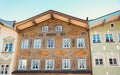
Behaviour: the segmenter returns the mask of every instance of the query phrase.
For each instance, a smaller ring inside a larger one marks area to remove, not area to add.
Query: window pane
[[[86,59],[78,59],[78,69],[86,69]]]
[[[41,44],[41,40],[39,39],[35,39],[34,42],[34,48],[40,48]]]
[[[77,38],[77,48],[84,48],[85,47],[85,43],[84,38]]]
[[[54,40],[47,40],[47,48],[54,48]]]
[[[62,69],[70,69],[70,59],[63,59],[62,62]]]
[[[70,46],[70,39],[63,39],[63,48],[69,48]]]
[[[54,60],[46,60],[46,64],[45,67],[46,65],[46,70],[54,70]]]

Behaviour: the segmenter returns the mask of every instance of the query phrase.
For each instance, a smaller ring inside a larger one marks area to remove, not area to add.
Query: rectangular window
[[[56,28],[56,31],[62,31],[62,26],[56,26],[55,30]]]
[[[63,48],[70,48],[70,39],[63,39]]]
[[[78,69],[86,69],[86,59],[78,59]]]
[[[98,34],[93,34],[93,43],[97,43],[100,42],[100,35]]]
[[[27,60],[19,60],[19,62],[18,69],[21,70],[25,70],[27,66]]]
[[[48,70],[54,70],[54,60],[46,60],[46,62],[45,69]]]
[[[102,58],[99,58],[95,59],[95,64],[99,66],[102,65],[103,65],[103,59]]]
[[[109,62],[110,66],[113,66],[118,65],[117,60],[116,58],[109,58]]]
[[[4,46],[4,52],[12,52],[13,44],[11,43],[5,43]]]
[[[34,39],[34,48],[40,48],[41,46],[41,39]]]
[[[70,59],[62,59],[62,69],[70,69]]]
[[[118,40],[120,43],[120,32],[118,35]]]
[[[29,39],[23,39],[22,41],[21,48],[28,48],[29,43]]]
[[[0,75],[8,75],[9,67],[9,65],[3,64],[0,66]]]
[[[106,43],[107,42],[113,42],[113,38],[112,34],[105,34]]]
[[[32,60],[31,63],[31,69],[34,70],[39,70],[40,61],[38,60]]]
[[[54,40],[53,39],[49,39],[48,41],[47,39],[47,48],[54,48]]]
[[[47,32],[48,30],[48,26],[42,26],[42,32]]]
[[[84,48],[85,46],[85,42],[84,38],[77,38],[77,48]]]

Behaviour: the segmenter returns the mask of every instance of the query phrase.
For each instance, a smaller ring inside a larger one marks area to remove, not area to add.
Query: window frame
[[[78,59],[78,69],[79,70],[87,69],[87,63],[86,59]],[[85,61],[84,66],[86,67],[84,68],[80,68],[79,66],[82,64],[80,64],[82,60],[82,62]]]
[[[55,40],[54,39],[47,39],[47,48],[54,48],[55,47]],[[51,43],[53,43],[51,47]],[[49,42],[49,43],[48,43]],[[50,44],[50,45],[49,45]],[[49,47],[50,46],[50,47]]]
[[[115,57],[109,57],[108,60],[109,66],[118,66],[119,64],[118,59]],[[112,59],[112,62],[113,64],[110,64],[110,59]],[[115,65],[113,60],[116,59],[116,63]]]
[[[108,33],[105,34],[105,41],[106,43],[109,43],[114,42],[114,38],[112,33]],[[107,41],[106,41],[107,39],[106,40],[106,34],[109,34],[107,35],[109,36],[108,39],[110,41]],[[111,39],[110,38],[110,34],[112,35],[112,42],[111,40],[110,42]]]
[[[55,27],[55,31],[58,31],[58,32],[62,31],[62,25],[58,25]],[[61,28],[58,28],[59,27]],[[59,29],[60,30],[58,30],[58,29]]]
[[[100,35],[101,34],[93,34],[92,37],[92,42],[94,43],[100,43],[101,42]],[[95,39],[94,38],[95,35]],[[99,36],[99,40],[98,38]],[[95,40],[95,42],[93,41]]]
[[[86,48],[85,47],[85,38],[77,38],[76,42],[77,40],[76,44],[77,42],[77,48]],[[83,43],[83,47],[81,47],[81,43]],[[79,43],[80,41],[80,47],[79,47]],[[78,40],[79,40],[79,41],[78,41]]]
[[[40,60],[36,60],[32,60],[31,63],[31,70],[39,70],[40,68]],[[35,68],[33,68],[33,61],[34,61],[35,65]],[[38,67],[37,69],[36,67],[36,65]],[[37,65],[36,64],[37,62]]]
[[[0,75],[8,75],[9,74],[9,67],[11,66],[7,64],[2,64],[0,65]],[[2,65],[5,65],[2,67]],[[3,73],[2,73],[3,70]],[[8,67],[7,67],[8,66]],[[6,69],[7,68],[7,69]],[[6,73],[7,72],[7,73]]]
[[[34,49],[38,49],[41,48],[41,39],[34,39],[34,47],[33,47]],[[36,45],[38,45],[36,46]],[[37,43],[37,44],[36,44]]]
[[[42,27],[42,32],[48,32],[49,29],[47,25],[43,26]]]
[[[120,33],[118,33],[118,42],[120,42]]]
[[[54,70],[54,60],[53,59],[48,59],[45,61],[45,70]],[[51,65],[50,65],[52,63],[52,68],[50,67]],[[50,63],[48,64],[48,63]],[[48,66],[49,66],[49,67]],[[47,67],[48,67],[48,68]]]
[[[21,42],[21,49],[28,49],[29,47],[29,39],[22,39]]]
[[[62,69],[67,70],[71,69],[71,59],[62,59]],[[67,65],[67,67],[64,66]]]
[[[63,38],[62,41],[62,48],[66,48],[70,48],[71,44],[71,42],[70,38]],[[67,46],[65,47],[66,42],[68,45],[68,47]]]
[[[18,70],[26,70],[27,68],[27,60],[24,60],[20,59],[18,63]],[[22,67],[21,68],[21,66],[22,66]]]
[[[94,62],[95,60],[95,66],[104,66],[104,63],[103,58],[96,58],[95,58]],[[98,60],[98,64],[96,64],[96,59]],[[100,61],[100,59],[102,59],[102,61]],[[102,62],[102,65],[101,63]]]

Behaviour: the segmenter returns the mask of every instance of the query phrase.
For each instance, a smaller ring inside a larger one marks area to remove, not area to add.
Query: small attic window
[[[110,24],[111,27],[114,27],[114,24]]]

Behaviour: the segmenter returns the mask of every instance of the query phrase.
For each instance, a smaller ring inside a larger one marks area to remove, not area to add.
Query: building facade
[[[14,59],[15,53],[15,46],[16,48],[15,44],[16,46],[17,35],[16,31],[13,30],[13,26],[14,22],[4,20],[0,19],[0,75],[11,75],[11,74],[13,70]]]
[[[92,67],[93,75],[120,75],[120,10],[109,14],[96,19],[92,20],[89,22],[91,30],[90,28],[90,31],[91,46],[92,62]]]
[[[15,29],[18,33],[18,39],[15,63],[13,74],[14,75],[58,75],[91,75],[91,66],[90,53],[90,49],[88,27],[88,22],[84,20],[73,17],[59,12],[52,10],[50,10],[43,13],[28,19],[22,21],[15,24]]]

